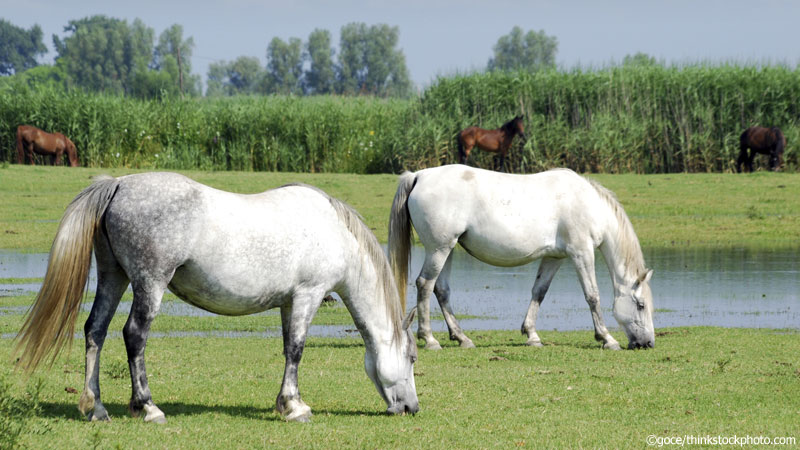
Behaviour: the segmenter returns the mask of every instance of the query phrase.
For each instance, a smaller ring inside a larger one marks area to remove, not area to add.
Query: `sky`
[[[524,30],[541,30],[558,39],[557,63],[561,68],[598,67],[621,61],[626,55],[643,52],[667,63],[718,62],[779,63],[795,66],[800,62],[800,0],[684,0],[662,1],[640,0],[529,0],[421,0],[369,1],[347,0],[326,1],[318,0],[226,0],[222,1],[188,0],[83,0],[0,0],[0,18],[27,29],[34,24],[41,25],[49,52],[40,62],[51,63],[54,57],[52,35],[67,36],[62,30],[69,20],[102,14],[131,22],[138,17],[158,35],[174,23],[182,24],[185,37],[193,37],[195,45],[191,69],[205,80],[209,64],[218,61],[230,61],[240,56],[255,56],[266,66],[266,49],[270,39],[297,37],[305,41],[315,28],[327,29],[332,33],[334,49],[338,46],[340,27],[352,22],[383,23],[400,28],[399,48],[404,52],[412,81],[422,89],[438,77],[484,69],[498,39],[517,25]]]

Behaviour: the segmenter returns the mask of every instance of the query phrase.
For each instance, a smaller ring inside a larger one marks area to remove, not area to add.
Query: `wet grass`
[[[40,409],[29,421],[19,444],[32,448],[122,447],[195,448],[311,447],[392,448],[403,446],[434,448],[541,447],[645,447],[647,436],[797,436],[800,402],[798,395],[800,338],[796,330],[758,330],[696,327],[659,329],[656,349],[645,351],[602,351],[594,341],[591,332],[541,332],[545,348],[527,348],[518,332],[476,332],[471,336],[478,348],[469,350],[457,348],[439,333],[444,349],[438,352],[421,351],[415,374],[421,410],[416,416],[384,417],[385,406],[363,371],[363,342],[359,339],[309,338],[300,369],[301,393],[314,412],[311,424],[285,424],[273,409],[283,370],[280,338],[153,338],[148,343],[147,360],[153,399],[168,414],[165,426],[145,424],[126,415],[130,390],[123,341],[116,337],[106,341],[100,375],[103,398],[113,419],[112,423],[86,423],[75,408],[83,385],[83,354],[79,340],[70,355],[27,381],[9,367],[9,345],[0,345],[0,378],[7,379],[9,398],[25,398],[25,388],[41,377]]]
[[[713,248],[796,249],[800,240],[800,203],[796,198],[800,188],[800,174],[759,172],[747,174],[590,175],[615,192],[626,210],[640,239],[643,248]],[[122,169],[74,169],[10,165],[0,169],[0,249],[33,252],[47,252],[64,209],[79,191],[89,185],[91,176],[106,173],[117,176],[135,171]],[[291,182],[301,182],[314,185],[347,202],[357,209],[382,242],[386,241],[389,209],[396,187],[397,176],[388,174],[374,175],[286,173],[264,172],[189,172],[182,172],[199,181],[221,189],[245,193],[259,192]]]

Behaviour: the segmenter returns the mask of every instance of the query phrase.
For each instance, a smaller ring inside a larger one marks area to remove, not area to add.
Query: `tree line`
[[[39,65],[37,59],[47,52],[41,29],[37,24],[26,30],[0,18],[0,74],[34,85],[46,85],[147,98],[203,95],[200,75],[192,73],[191,61],[195,45],[192,37],[185,38],[181,24],[173,24],[156,37],[155,31],[138,18],[132,22],[102,15],[69,21],[64,28],[65,38],[53,35],[53,44],[57,54],[53,65]],[[275,36],[266,47],[266,66],[255,56],[241,56],[231,61],[220,61],[210,64],[207,76],[206,96],[227,96],[243,94],[321,95],[328,94],[403,97],[413,93],[404,52],[399,47],[400,28],[383,24],[350,23],[341,28],[338,49],[334,49],[330,30],[314,29],[305,42],[295,36],[285,41]],[[545,34],[543,30],[526,32],[515,26],[508,35],[500,37],[487,64],[487,70],[537,70],[554,67],[558,44],[556,38]]]

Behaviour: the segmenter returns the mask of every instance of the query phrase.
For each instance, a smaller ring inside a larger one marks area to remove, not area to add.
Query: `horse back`
[[[412,223],[425,247],[445,245],[454,236],[465,249],[480,260],[494,265],[511,266],[523,264],[547,255],[563,255],[569,242],[599,242],[608,223],[608,208],[588,181],[571,171],[555,170],[533,175],[512,175],[461,166],[443,166],[418,172],[416,184],[407,201]]]

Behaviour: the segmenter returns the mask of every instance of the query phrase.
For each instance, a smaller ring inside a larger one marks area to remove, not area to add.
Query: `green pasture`
[[[664,174],[646,175],[624,174],[615,175],[597,174],[589,175],[616,193],[631,219],[644,249],[674,247],[751,248],[761,249],[782,248],[797,248],[800,241],[800,174],[758,172],[751,174]],[[0,167],[0,249],[30,252],[44,252],[48,251],[64,208],[80,191],[91,183],[91,176],[104,173],[116,176],[136,172],[130,169],[59,168],[55,167],[7,165]],[[220,189],[244,193],[258,192],[292,182],[302,182],[314,185],[354,206],[382,242],[386,242],[389,210],[396,187],[397,177],[393,175],[319,174],[268,172],[215,172],[183,171],[187,176]]]
[[[655,350],[606,352],[594,341],[592,331],[540,331],[544,348],[527,347],[518,331],[473,331],[470,335],[478,348],[465,350],[448,341],[446,333],[435,333],[445,349],[438,352],[420,350],[415,376],[421,411],[413,416],[384,416],[385,405],[363,370],[364,346],[356,331],[343,338],[309,337],[300,368],[300,390],[314,413],[311,424],[285,423],[273,409],[285,365],[280,337],[260,337],[263,332],[279,334],[278,312],[243,317],[159,315],[154,321],[147,353],[148,376],[154,400],[168,417],[166,426],[146,424],[127,415],[130,382],[121,331],[125,316],[114,317],[102,356],[101,375],[102,398],[113,419],[110,423],[86,423],[75,407],[83,387],[83,338],[76,338],[71,351],[29,378],[13,369],[12,341],[34,296],[0,297],[0,379],[0,448],[14,445],[26,448],[309,448],[379,448],[594,447],[613,448],[646,447],[648,436],[758,436],[799,438],[796,425],[800,420],[800,337],[797,330],[745,329],[701,327],[657,329]],[[758,172],[753,174],[590,175],[618,194],[644,247],[795,249],[800,241],[800,174]],[[124,175],[135,170],[5,165],[0,168],[0,250],[46,253],[66,204],[98,174]],[[295,181],[313,184],[354,206],[384,243],[389,209],[396,186],[396,175],[377,175],[183,171],[198,181],[223,189],[250,194]],[[338,303],[320,308],[313,324],[354,327],[347,311]],[[5,279],[6,284],[38,282],[34,279]],[[611,330],[624,347],[624,332]],[[78,335],[87,313],[80,313]],[[244,337],[222,338],[219,333]]]
[[[273,409],[284,366],[280,338],[218,338],[196,337],[150,338],[146,362],[154,400],[167,415],[167,425],[146,424],[127,415],[130,386],[123,342],[119,337],[109,337],[104,348],[100,377],[103,400],[113,418],[111,423],[87,423],[76,409],[83,382],[83,340],[76,340],[71,354],[28,379],[10,369],[10,345],[0,345],[0,408],[16,407],[25,411],[9,417],[0,410],[0,423],[22,430],[17,444],[29,448],[252,448],[279,447],[304,448],[411,448],[562,447],[644,448],[648,436],[666,437],[687,435],[797,437],[797,424],[800,419],[800,401],[798,397],[800,337],[796,330],[766,330],[693,327],[658,329],[656,349],[644,351],[603,351],[588,331],[540,333],[546,344],[543,348],[525,347],[523,337],[512,331],[484,331],[471,334],[477,348],[464,351],[448,341],[443,333],[437,336],[446,346],[439,352],[421,350],[414,372],[421,409],[415,416],[384,416],[385,406],[363,370],[363,342],[358,338],[309,338],[300,368],[300,390],[314,413],[311,424],[285,423]]]

